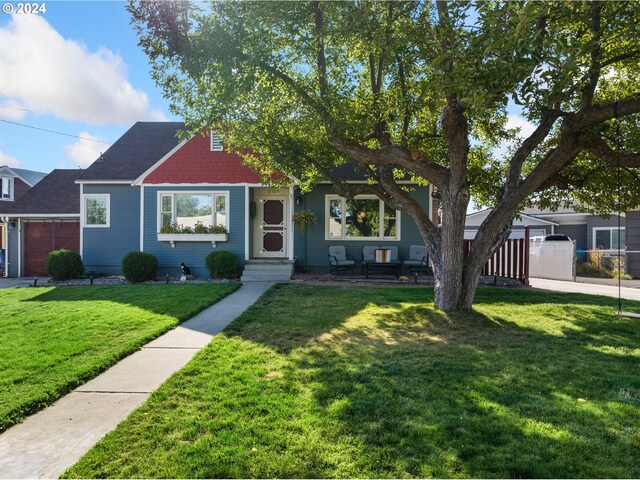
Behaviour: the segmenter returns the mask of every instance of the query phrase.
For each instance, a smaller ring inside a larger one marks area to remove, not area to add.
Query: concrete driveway
[[[21,278],[0,278],[0,288],[26,287],[34,284],[34,277],[25,277]],[[49,277],[38,277],[37,285],[46,285]]]
[[[564,281],[535,278],[530,278],[530,285],[532,288],[557,292],[579,293],[606,296],[618,299],[618,286],[614,286]],[[620,291],[622,299],[640,301],[640,289],[624,287],[623,286]]]

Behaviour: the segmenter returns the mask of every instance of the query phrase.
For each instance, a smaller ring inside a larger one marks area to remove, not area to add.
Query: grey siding
[[[84,185],[83,194],[97,193],[110,194],[110,228],[82,228],[83,239],[82,254],[86,272],[96,272],[110,274],[121,274],[121,261],[123,256],[131,251],[139,251],[140,241],[140,225],[139,221],[140,205],[140,188],[127,185]]]
[[[608,218],[604,218],[599,216],[591,216],[587,217],[587,246],[589,250],[596,248],[593,244],[593,236],[594,228],[599,227],[610,227],[617,228],[618,222],[618,215],[612,215]],[[625,227],[625,219],[623,216],[621,219],[621,227]]]
[[[631,251],[640,252],[640,210],[626,213],[626,250]],[[626,267],[629,274],[635,278],[640,278],[640,253],[632,253],[626,255]]]
[[[588,241],[587,224],[576,224],[572,225],[566,224],[556,226],[555,233],[560,234],[566,235],[576,242],[576,246],[577,250],[587,250]]]
[[[160,275],[168,274],[173,277],[180,275],[180,265],[183,261],[191,270],[194,275],[207,278],[208,274],[205,264],[205,257],[214,250],[227,250],[236,254],[242,266],[245,255],[245,231],[246,227],[245,218],[246,207],[245,202],[245,186],[235,186],[213,187],[209,186],[171,187],[158,187],[144,186],[144,251],[156,256],[160,264]],[[228,234],[228,242],[217,242],[216,247],[212,247],[211,242],[175,242],[175,247],[171,246],[169,242],[157,241],[158,205],[158,191],[204,191],[229,192],[229,198],[228,213],[229,217]]]
[[[304,195],[300,205],[294,205],[296,210],[307,208],[314,212],[318,221],[316,225],[307,226],[302,233],[299,228],[295,227],[295,254],[297,261],[297,269],[301,266],[306,257],[306,267],[308,271],[321,272],[329,270],[328,247],[332,245],[344,245],[348,253],[356,259],[357,269],[361,263],[363,246],[371,245],[392,246],[398,246],[400,257],[407,257],[409,252],[409,246],[415,244],[424,244],[413,219],[404,213],[401,214],[401,241],[381,241],[325,240],[326,215],[325,210],[325,195],[336,194],[330,185],[319,185],[310,193]],[[423,208],[425,212],[429,212],[429,194],[428,187],[417,187],[412,194]]]

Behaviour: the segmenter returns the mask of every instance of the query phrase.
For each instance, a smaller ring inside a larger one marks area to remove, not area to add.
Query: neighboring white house
[[[556,233],[555,229],[559,224],[550,220],[537,218],[520,212],[518,217],[514,220],[512,232],[509,238],[515,239],[524,238],[525,227],[530,227],[530,237],[541,236]],[[481,211],[469,214],[466,218],[465,227],[464,238],[469,240],[474,239],[477,231],[492,210],[486,209]]]

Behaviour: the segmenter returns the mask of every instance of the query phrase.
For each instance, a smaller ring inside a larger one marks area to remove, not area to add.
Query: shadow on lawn
[[[365,290],[346,307],[337,302],[317,306],[323,313],[310,317],[302,313],[293,323],[279,323],[277,309],[287,307],[285,298],[306,298],[308,303],[328,297],[309,289],[300,297],[272,294],[261,305],[272,304],[271,318],[244,317],[244,322],[237,322],[226,332],[288,352],[307,385],[313,385],[314,412],[318,419],[334,419],[342,425],[342,434],[360,446],[356,476],[391,477],[467,476],[478,477],[640,477],[640,435],[636,427],[640,421],[640,376],[637,370],[637,359],[638,329],[602,312],[601,299],[584,296],[584,320],[574,308],[572,322],[576,328],[564,329],[562,335],[552,335],[541,330],[519,326],[508,318],[520,312],[501,310],[490,318],[480,313],[444,314],[427,305],[416,305],[416,297],[403,290]],[[523,304],[542,304],[555,301],[543,295],[519,291],[518,296]],[[495,304],[515,302],[510,293],[492,291]],[[487,306],[492,300],[484,290],[479,296],[479,305]],[[374,305],[366,320],[358,320],[357,314]],[[564,310],[549,312],[566,322]]]
[[[194,284],[178,285],[172,284],[170,285],[118,285],[102,286],[54,287],[23,301],[28,302],[83,302],[87,301],[96,302],[114,302],[139,308],[160,315],[169,315],[183,321],[198,313],[213,302],[198,300],[198,294],[207,295],[212,289],[212,284]],[[215,299],[214,303],[239,288],[239,284],[220,284],[227,286],[231,290],[219,289],[214,293]]]

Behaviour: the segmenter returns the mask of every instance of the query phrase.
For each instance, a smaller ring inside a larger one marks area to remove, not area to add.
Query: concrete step
[[[267,264],[271,265],[275,264],[280,265],[291,265],[295,264],[295,260],[272,259],[253,259],[246,262],[247,265],[267,265]]]
[[[291,278],[291,275],[249,275],[243,274],[241,278],[241,282],[289,282]]]
[[[244,282],[262,281],[283,282],[287,282],[290,280],[294,270],[294,262],[286,260],[276,259],[274,260],[264,260],[250,261],[245,265],[241,280]]]
[[[263,265],[251,264],[247,264],[244,269],[245,272],[279,272],[292,274],[293,270],[293,265],[279,265],[269,264]]]

